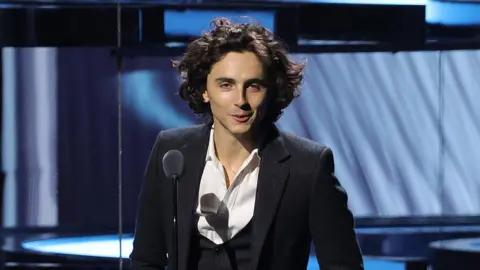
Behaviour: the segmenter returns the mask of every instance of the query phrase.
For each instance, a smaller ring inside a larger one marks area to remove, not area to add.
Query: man
[[[334,160],[331,150],[312,141],[280,132],[274,124],[284,110],[298,94],[304,65],[289,61],[285,47],[266,28],[256,24],[236,24],[222,18],[212,21],[212,30],[191,43],[182,59],[174,63],[183,81],[179,91],[180,97],[188,102],[194,113],[205,116],[206,124],[190,127],[163,131],[158,136],[150,157],[140,197],[133,251],[131,255],[133,269],[160,269],[172,263],[167,259],[172,250],[172,183],[165,177],[160,161],[167,151],[178,148],[185,157],[186,170],[179,183],[178,206],[178,270],[260,269],[291,270],[306,269],[313,239],[316,256],[322,270],[352,270],[363,269],[363,261],[354,230],[354,220],[347,206],[347,196],[334,174]]]

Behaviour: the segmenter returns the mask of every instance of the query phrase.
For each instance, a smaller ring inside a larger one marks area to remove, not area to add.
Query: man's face
[[[236,137],[250,134],[252,130],[252,126],[260,122],[263,118],[267,91],[266,85],[266,77],[263,66],[261,62],[254,53],[248,52],[239,53],[237,52],[229,52],[222,59],[213,65],[211,71],[207,77],[207,88],[203,95],[204,101],[209,103],[212,111],[215,128],[224,129]]]

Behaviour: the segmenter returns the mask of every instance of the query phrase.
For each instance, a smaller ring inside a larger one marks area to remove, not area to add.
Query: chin
[[[229,132],[234,135],[238,136],[250,133],[252,129],[252,125],[249,123],[234,123],[228,126],[228,128]]]
[[[229,131],[234,135],[241,135],[248,134],[250,131],[251,130],[250,125],[244,125],[240,126],[234,126],[229,128]]]
[[[252,124],[253,120],[245,123],[241,123],[234,121],[230,119],[224,119],[224,121],[218,121],[221,126],[222,126],[224,130],[235,136],[240,136],[245,135],[251,133],[252,129]]]

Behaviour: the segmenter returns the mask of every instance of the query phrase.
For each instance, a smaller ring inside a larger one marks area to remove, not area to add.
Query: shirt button
[[[214,249],[216,253],[219,253],[221,250],[222,249],[218,246],[217,245]]]

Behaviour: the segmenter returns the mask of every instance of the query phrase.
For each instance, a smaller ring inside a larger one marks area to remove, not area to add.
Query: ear
[[[210,99],[209,98],[207,90],[205,90],[202,95],[203,99],[205,103],[208,103]]]

